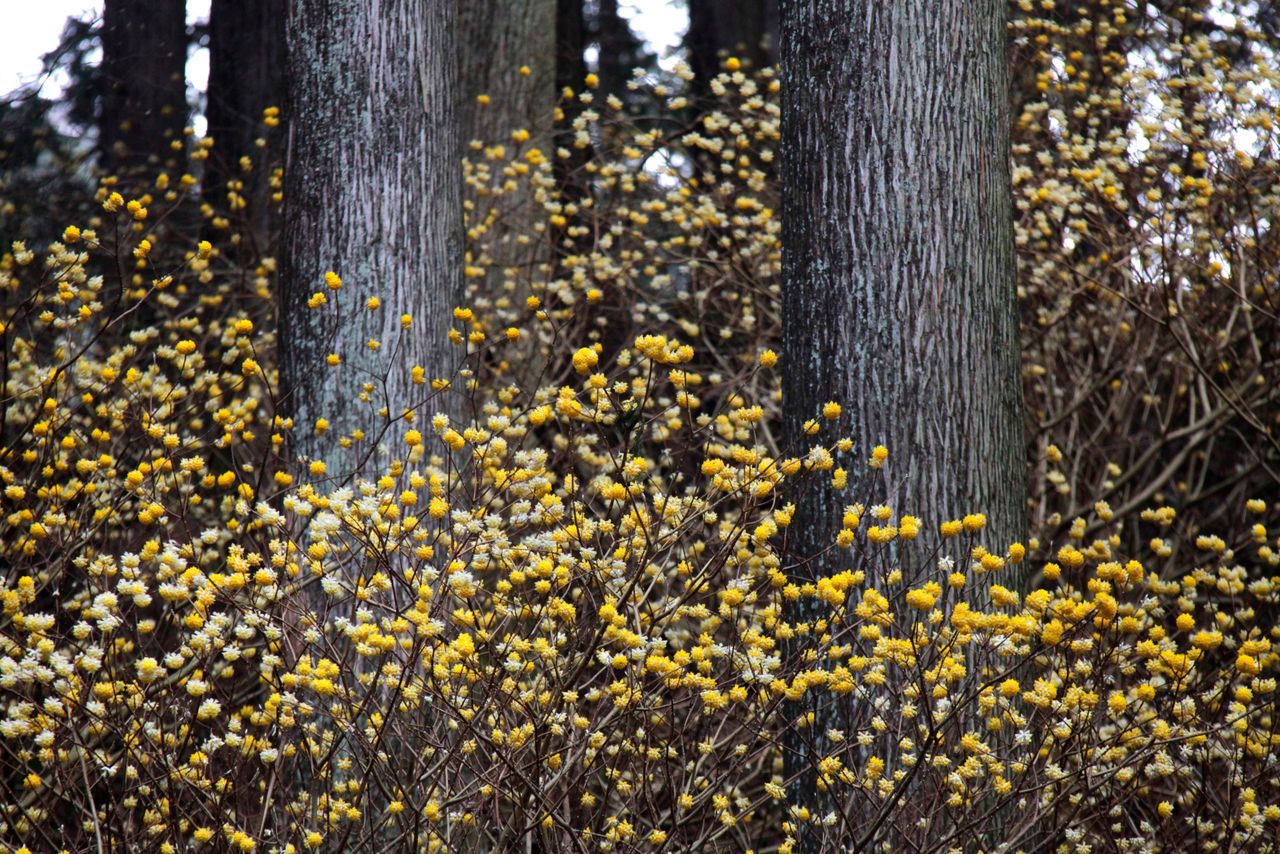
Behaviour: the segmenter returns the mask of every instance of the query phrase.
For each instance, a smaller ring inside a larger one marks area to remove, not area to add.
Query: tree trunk
[[[557,0],[555,90],[559,99],[560,115],[555,126],[553,167],[557,200],[565,205],[577,205],[590,193],[590,181],[584,167],[590,156],[590,149],[575,146],[574,120],[580,116],[584,108],[579,96],[584,89],[587,70],[585,55],[587,40],[584,0]],[[565,214],[566,225],[550,227],[554,262],[567,248],[564,243],[569,229],[578,223],[578,217]],[[562,93],[571,89],[573,97],[565,99]],[[561,157],[559,151],[565,151],[569,156]]]
[[[688,0],[689,25],[685,40],[690,66],[694,74],[694,90],[700,97],[709,95],[709,82],[720,72],[724,58],[731,56],[738,58],[749,71],[756,71],[777,63],[778,0]]]
[[[176,156],[169,143],[180,138],[187,116],[185,77],[187,46],[184,0],[107,0],[104,6],[102,29],[103,56],[102,61],[103,92],[99,129],[100,164],[106,171],[138,174],[145,170],[157,171]]]
[[[837,493],[826,479],[812,479],[800,492],[789,547],[802,559],[831,545],[847,503],[883,504],[923,519],[925,535],[934,540],[939,522],[973,512],[985,512],[989,523],[980,540],[999,553],[1025,533],[1025,471],[1009,156],[1009,124],[1003,0],[938,0],[932,3],[884,3],[879,0],[783,0],[782,13],[783,114],[782,118],[784,443],[796,452],[814,443],[802,427],[829,400],[843,405],[836,433],[853,437],[855,458],[848,461],[849,490]],[[809,748],[791,734],[787,760],[796,777],[792,798],[813,803],[814,765],[827,746],[820,734],[849,714],[830,705],[815,710],[817,744]],[[880,471],[865,465],[872,447],[885,444],[891,455]],[[816,851],[818,826],[805,825],[799,848]],[[801,599],[793,606],[790,621],[813,619],[812,605]],[[898,554],[909,578],[922,557],[906,549]],[[806,569],[805,577],[840,571],[835,562]],[[883,585],[883,578],[867,577],[867,586]]]
[[[289,133],[279,314],[282,387],[285,409],[294,416],[294,452],[326,463],[330,476],[344,476],[359,463],[386,424],[411,406],[422,405],[424,416],[449,409],[440,399],[428,402],[431,386],[413,383],[411,367],[422,366],[427,379],[451,375],[455,359],[447,338],[452,308],[462,300],[462,218],[457,111],[456,22],[453,3],[409,0],[387,8],[365,0],[290,0],[288,36]],[[359,427],[369,437],[344,450],[337,441]],[[339,291],[326,287],[325,271],[334,271],[344,281]],[[306,304],[313,293],[325,293],[329,303],[313,310]],[[330,420],[330,430],[319,436],[314,423],[321,417]],[[340,366],[325,365],[330,353],[340,356]],[[371,310],[366,302],[376,295],[382,306]],[[411,329],[402,329],[401,315],[411,316]]]
[[[557,0],[556,15],[556,59],[555,80],[558,96],[565,87],[573,88],[576,92],[582,87],[587,71],[584,53],[587,43],[586,24],[584,10],[584,0]]]
[[[480,141],[486,146],[505,145],[507,159],[525,162],[525,155],[534,147],[549,155],[553,153],[552,125],[556,99],[557,48],[556,39],[557,0],[508,0],[504,2],[476,2],[459,4],[459,35],[461,86],[461,125],[465,141]],[[532,172],[509,184],[501,168],[495,168],[495,193],[468,199],[475,205],[468,211],[468,224],[485,222],[491,211],[496,211],[498,224],[487,256],[490,279],[470,283],[487,291],[497,289],[508,271],[516,270],[516,281],[525,282],[545,278],[544,264],[550,259],[546,235],[534,229],[546,216],[536,198]],[[512,134],[523,129],[530,135],[525,143],[513,139]],[[488,95],[488,104],[477,103],[478,95]],[[481,155],[468,149],[468,155],[477,160]]]
[[[570,156],[566,158],[555,157],[556,185],[563,199],[577,199],[585,194],[585,176],[579,174],[588,157],[588,150],[574,147],[575,133],[571,125],[584,109],[578,96],[583,90],[588,71],[585,56],[588,41],[584,5],[584,0],[557,0],[555,45],[555,94],[559,101],[563,115],[556,124],[555,148],[567,150]],[[564,99],[563,94],[566,88],[574,93],[572,98]]]
[[[629,100],[626,85],[632,78],[634,68],[652,66],[656,59],[646,50],[643,42],[634,34],[627,19],[621,15],[617,0],[597,0],[593,22],[594,38],[597,45],[597,72],[600,82],[600,90],[603,95],[614,94],[625,102]]]
[[[281,135],[265,133],[263,111],[270,106],[282,106],[285,81],[285,0],[213,0],[209,16],[210,64],[206,113],[209,135],[215,143],[203,180],[204,196],[220,209],[229,207],[243,222],[254,255],[266,254],[273,222],[270,175],[279,158],[279,146],[270,144]],[[250,170],[242,168],[241,157],[250,157]],[[256,145],[259,138],[269,143],[263,147]]]
[[[529,131],[535,145],[546,144],[555,102],[557,0],[504,0],[504,2],[475,2],[459,4],[459,35],[456,40],[461,52],[461,118],[465,142],[475,138],[488,145],[504,143],[510,146],[512,130],[524,129]],[[491,98],[489,105],[478,105],[475,98],[483,93]]]

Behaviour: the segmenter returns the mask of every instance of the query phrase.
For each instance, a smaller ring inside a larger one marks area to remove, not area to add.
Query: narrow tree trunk
[[[585,50],[587,42],[586,24],[584,12],[584,0],[557,0],[556,13],[556,61],[555,78],[558,95],[567,86],[577,91],[582,85],[586,74]]]
[[[185,74],[187,47],[184,0],[107,0],[104,6],[102,30],[103,57],[102,62],[103,92],[99,130],[100,163],[107,172],[133,172],[160,169],[166,161],[176,159],[169,142],[179,138],[187,117]]]
[[[300,455],[325,461],[331,475],[343,475],[357,464],[383,426],[413,405],[425,403],[425,415],[448,409],[442,401],[427,402],[431,385],[414,385],[411,367],[422,366],[427,378],[450,376],[456,360],[447,339],[452,309],[461,299],[461,177],[457,119],[456,22],[453,3],[411,0],[384,7],[369,0],[290,0],[288,35],[289,134],[279,315],[282,389],[294,418],[294,449]],[[360,427],[369,438],[344,450],[338,440]],[[344,283],[338,292],[326,288],[325,271],[335,271]],[[308,309],[308,298],[315,292],[327,293],[328,305]],[[318,436],[315,421],[328,418],[330,430]],[[342,360],[336,368],[325,365],[330,352]],[[371,310],[366,302],[376,295],[382,306]],[[402,329],[401,315],[411,316],[411,328]]]
[[[574,146],[575,134],[571,126],[583,109],[579,96],[585,85],[585,79],[588,72],[585,55],[588,39],[583,0],[557,0],[555,45],[555,93],[561,107],[562,114],[556,125],[555,147],[569,152],[570,157],[560,158],[557,153],[555,162],[556,184],[563,198],[579,198],[585,193],[585,184],[580,173],[588,155],[586,150]],[[568,89],[574,93],[572,98],[564,99],[563,94]]]
[[[597,71],[600,82],[600,89],[603,94],[613,94],[624,100],[628,100],[626,84],[632,79],[634,68],[649,66],[653,61],[653,57],[635,35],[627,19],[621,15],[618,0],[598,0],[596,4],[593,30],[598,49],[597,54]]]
[[[929,4],[850,0],[783,0],[782,13],[783,130],[782,167],[784,241],[783,304],[785,432],[787,447],[799,450],[813,443],[801,426],[830,399],[843,404],[838,431],[855,439],[848,491],[836,492],[826,480],[812,480],[800,495],[790,543],[798,557],[816,554],[831,544],[847,503],[889,503],[896,513],[921,516],[929,533],[943,520],[982,511],[990,522],[980,539],[998,552],[1024,535],[1025,473],[1009,161],[1009,126],[1003,0],[938,0]],[[841,714],[830,705],[818,708],[812,748],[793,736],[789,745],[788,768],[798,774],[791,794],[798,802],[815,802],[813,765],[826,749],[822,732],[841,725]],[[878,472],[864,463],[876,444],[889,446],[889,459]],[[805,620],[815,616],[800,599],[788,619]],[[817,850],[816,830],[802,831],[801,848]],[[839,571],[835,564],[806,568],[805,575]],[[899,557],[916,564],[921,556],[905,550]],[[854,812],[878,807],[859,800]]]
[[[584,110],[579,96],[585,86],[585,79],[588,72],[585,57],[587,34],[583,0],[557,0],[555,88],[561,112],[555,127],[554,144],[554,170],[557,199],[564,204],[577,204],[590,192],[589,181],[584,169],[589,156],[589,149],[576,147],[573,122]],[[563,251],[568,229],[577,223],[577,217],[566,215],[566,225],[559,227],[552,226],[552,240],[554,255]],[[567,89],[574,95],[567,99],[562,96]],[[561,157],[559,151],[565,151],[569,156]]]
[[[270,106],[282,107],[285,81],[285,0],[213,0],[210,12],[210,67],[206,112],[209,136],[215,141],[203,181],[204,195],[218,207],[240,208],[243,199],[243,221],[254,252],[264,254],[272,227],[270,174],[279,157],[279,146],[270,144],[281,135],[264,133],[263,111]],[[240,158],[249,157],[249,172],[243,169]],[[255,143],[259,138],[269,143],[262,148]]]
[[[688,0],[689,25],[685,40],[690,66],[694,73],[694,90],[701,96],[709,95],[709,82],[720,72],[724,57],[733,56],[742,61],[748,70],[755,72],[777,62],[778,0]]]

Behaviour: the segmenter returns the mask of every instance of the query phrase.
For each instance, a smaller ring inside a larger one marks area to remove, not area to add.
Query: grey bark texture
[[[462,97],[460,114],[464,144],[476,140],[488,145],[506,145],[508,159],[520,159],[529,149],[538,148],[549,157],[554,155],[552,128],[557,96],[557,0],[505,0],[501,2],[466,2],[459,4],[459,49]],[[538,276],[539,265],[550,256],[544,237],[534,232],[534,224],[544,219],[529,176],[522,177],[515,189],[475,199],[469,222],[483,222],[492,207],[497,209],[499,242],[489,256],[494,263],[489,276],[502,276],[500,268],[521,267],[525,281]],[[523,144],[513,141],[512,131],[527,130],[531,138]],[[489,95],[489,104],[478,104],[477,95]],[[479,160],[481,155],[468,149],[468,156]],[[494,164],[494,172],[501,176],[500,164]],[[528,237],[528,242],[518,242],[517,237]]]
[[[273,225],[270,174],[279,157],[279,146],[270,144],[282,135],[278,132],[269,134],[264,130],[263,111],[270,106],[282,107],[284,94],[286,0],[213,0],[210,10],[209,31],[210,66],[206,114],[209,135],[216,143],[203,178],[204,195],[220,209],[227,205],[229,181],[241,183],[237,195],[244,198],[249,206],[242,218],[255,255],[265,254]],[[253,167],[246,173],[241,167],[240,158],[249,155]],[[255,143],[260,137],[269,144],[261,149]]]
[[[555,103],[557,1],[553,0],[504,0],[500,2],[466,2],[459,4],[459,31],[455,46],[460,52],[462,106],[460,114],[465,142],[478,138],[487,144],[502,143],[509,145],[511,131],[522,128],[528,130],[536,144],[545,145]],[[491,97],[490,105],[478,105],[475,97],[482,93]],[[521,67],[528,68],[529,74],[520,74]]]
[[[462,299],[462,220],[457,107],[456,24],[454,3],[418,0],[384,4],[371,0],[290,0],[288,24],[288,141],[279,315],[283,409],[295,417],[294,453],[325,461],[332,477],[350,472],[385,426],[410,406],[423,404],[422,421],[447,408],[445,401],[428,399],[431,385],[413,385],[411,367],[422,366],[428,378],[451,376],[459,351],[446,343],[452,310]],[[359,426],[370,437],[347,451],[337,440]],[[339,292],[328,291],[323,274],[332,269],[345,282]],[[330,304],[314,310],[306,307],[309,295],[325,291]],[[319,416],[330,420],[331,430],[320,436],[312,429]],[[340,367],[326,367],[329,352],[341,356]],[[371,295],[383,301],[376,311],[365,306]],[[412,316],[412,328],[402,329],[401,314]],[[373,388],[366,401],[358,399],[365,383]],[[382,343],[376,352],[366,346],[371,338]]]
[[[103,92],[99,127],[101,164],[107,172],[129,172],[158,171],[168,161],[176,159],[169,142],[180,137],[187,118],[185,71],[187,44],[185,21],[185,0],[106,0],[103,11],[102,34],[103,56],[102,60]]]
[[[795,558],[814,556],[832,545],[845,505],[885,503],[924,520],[922,538],[935,539],[939,522],[978,511],[990,520],[979,540],[997,553],[1024,536],[1026,507],[1024,445],[1009,157],[1009,129],[1004,0],[935,0],[925,3],[872,0],[781,0],[784,432],[786,447],[801,451],[814,443],[801,426],[831,399],[844,407],[835,433],[855,440],[847,491],[831,490],[829,477],[814,479],[801,489],[788,547]],[[854,706],[816,708],[815,742],[791,735],[787,759],[793,799],[818,807],[812,765],[825,754],[824,730],[846,724]],[[866,799],[849,805],[860,843],[884,842],[883,826],[872,833],[877,805]],[[799,573],[807,578],[845,569],[848,553],[838,552],[838,560],[812,562]],[[799,851],[822,848],[821,828],[802,829]],[[879,472],[865,463],[876,444],[887,445],[891,456]],[[909,577],[921,556],[906,549],[897,555]],[[813,619],[812,604],[795,604],[789,620]]]

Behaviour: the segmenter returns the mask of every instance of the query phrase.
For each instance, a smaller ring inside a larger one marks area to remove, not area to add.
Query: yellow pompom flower
[[[916,609],[922,611],[931,609],[934,605],[936,600],[935,596],[923,589],[911,589],[906,595],[906,600],[907,604]]]
[[[577,350],[573,355],[572,362],[575,369],[579,374],[585,374],[591,371],[598,363],[599,359],[597,354],[594,349],[588,347],[584,347]]]

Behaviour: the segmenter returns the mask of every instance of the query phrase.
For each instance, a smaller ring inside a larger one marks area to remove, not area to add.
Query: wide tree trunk
[[[535,143],[545,145],[555,102],[557,0],[505,0],[501,2],[459,3],[459,32],[455,46],[461,50],[460,67],[462,100],[461,119],[465,141],[477,139],[489,145],[503,143],[510,145],[512,130],[527,129]],[[475,98],[482,94],[489,96],[490,104],[479,105]]]
[[[263,113],[266,108],[283,106],[285,78],[285,0],[212,0],[209,23],[210,61],[206,114],[209,135],[215,143],[203,180],[204,195],[219,209],[230,209],[246,230],[254,254],[265,253],[273,225],[270,176],[279,158],[281,133],[266,133]],[[248,171],[241,163],[248,156]],[[258,147],[259,138],[268,144]]]
[[[1003,0],[936,0],[930,3],[885,3],[880,0],[785,0],[782,5],[782,115],[784,426],[787,447],[799,451],[815,441],[802,427],[829,400],[843,404],[837,432],[855,440],[847,491],[835,491],[827,478],[813,478],[800,492],[789,538],[793,557],[816,555],[832,543],[847,504],[882,504],[925,519],[924,536],[934,541],[939,522],[980,511],[989,521],[979,540],[998,553],[1025,534],[1025,469],[1009,158],[1009,125]],[[791,797],[817,805],[812,766],[830,747],[820,733],[839,727],[856,711],[827,697],[799,711],[816,711],[815,744],[791,737],[788,764],[797,775]],[[910,578],[924,557],[919,550],[902,549],[894,556]],[[835,561],[806,564],[803,576],[835,573],[845,567]],[[891,450],[883,469],[870,469],[865,461],[878,443]],[[793,605],[790,620],[812,620],[817,613],[802,598]],[[806,824],[801,849],[818,850],[821,828]],[[879,806],[864,798],[851,804],[857,822]],[[894,746],[874,745],[891,759],[886,778],[895,770]],[[869,576],[867,586],[884,585],[884,578]],[[899,692],[903,686],[886,685],[877,691]]]
[[[294,452],[326,463],[330,475],[343,476],[360,462],[387,423],[415,404],[425,406],[424,416],[450,409],[445,401],[429,401],[431,384],[414,384],[411,368],[421,366],[427,379],[451,375],[456,359],[447,339],[452,309],[462,298],[462,217],[457,104],[456,23],[453,3],[411,0],[385,7],[370,0],[290,0],[288,27],[289,130],[279,315],[283,407],[294,416]],[[345,450],[337,441],[359,427],[368,437]],[[343,282],[339,291],[327,287],[325,273],[334,270]],[[312,310],[307,302],[313,293],[326,293],[328,303]],[[319,417],[331,425],[323,434],[314,429]],[[328,353],[341,358],[338,366],[326,365]],[[371,296],[382,301],[377,309],[367,307]],[[401,315],[410,315],[411,327],[403,329]]]
[[[159,171],[167,161],[176,159],[169,142],[179,138],[187,118],[185,71],[187,48],[184,0],[106,0],[103,11],[102,34],[103,54],[101,68],[103,87],[99,131],[100,164],[106,171],[140,174],[143,170]]]
[[[688,0],[689,24],[685,40],[690,66],[694,73],[694,90],[701,96],[709,95],[709,83],[720,71],[725,57],[733,56],[740,60],[749,71],[756,71],[777,63],[778,0]]]

